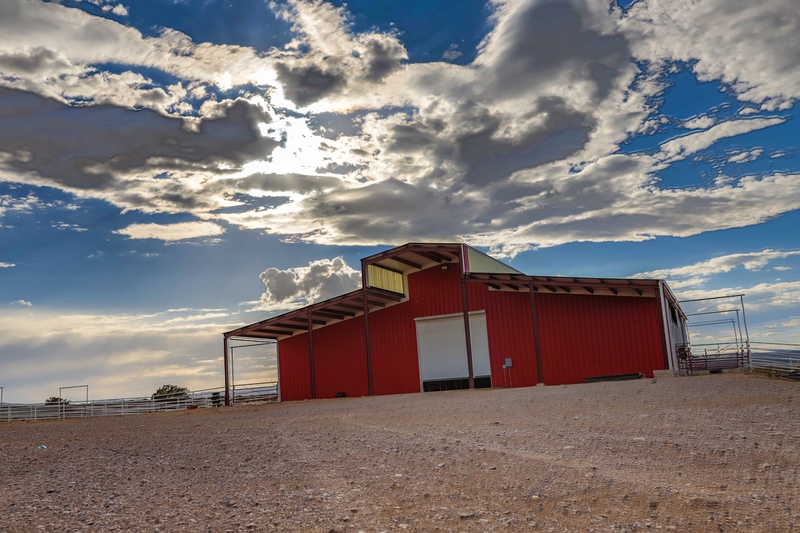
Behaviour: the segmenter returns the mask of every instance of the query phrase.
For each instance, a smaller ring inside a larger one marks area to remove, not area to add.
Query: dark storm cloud
[[[347,83],[347,77],[340,67],[327,65],[323,67],[315,65],[291,65],[284,63],[277,63],[275,67],[278,79],[288,100],[300,107],[305,107],[340,91]]]
[[[501,45],[490,69],[494,70],[495,90],[504,95],[525,94],[540,86],[550,78],[568,76],[572,78],[590,80],[594,85],[594,99],[599,102],[609,94],[621,72],[631,65],[631,54],[625,37],[621,34],[603,35],[599,31],[585,26],[580,12],[571,4],[563,2],[541,4],[532,4],[505,22]]]
[[[219,170],[222,165],[237,167],[248,161],[267,156],[279,143],[260,135],[256,124],[269,121],[269,117],[257,107],[244,101],[237,101],[229,106],[224,117],[200,122],[197,133],[182,128],[182,121],[166,117],[149,110],[134,111],[105,105],[85,107],[72,107],[26,92],[0,88],[0,152],[6,154],[5,166],[8,171],[38,176],[42,182],[74,189],[102,190],[110,187],[123,175],[135,173],[193,170]]]
[[[549,163],[566,158],[583,148],[594,125],[593,117],[584,115],[568,107],[562,99],[554,97],[542,97],[537,100],[535,108],[528,115],[539,115],[543,118],[541,126],[526,132],[520,138],[508,139],[498,138],[499,129],[503,126],[501,120],[493,120],[478,133],[465,136],[458,139],[460,159],[468,167],[463,180],[471,185],[484,185],[508,177],[516,171]]]
[[[341,182],[340,178],[321,176],[309,176],[297,174],[254,174],[243,178],[218,180],[220,190],[228,191],[233,190],[243,191],[254,190],[273,192],[292,192],[302,194],[308,194],[340,186]]]
[[[22,74],[31,75],[56,75],[68,72],[74,69],[73,65],[62,55],[44,47],[35,47],[30,49],[0,52],[0,75],[13,76]]]
[[[361,52],[361,56],[365,64],[365,79],[376,82],[382,80],[400,68],[400,62],[408,57],[405,49],[397,40],[383,36],[373,35],[363,41]]]
[[[361,87],[365,84],[372,84],[381,82],[388,76],[401,68],[401,61],[407,58],[407,53],[404,47],[392,36],[369,34],[356,41],[350,41],[342,37],[341,49],[339,55],[331,56],[313,53],[301,59],[293,58],[277,62],[274,67],[285,97],[299,107],[305,107],[329,97],[340,94],[350,86]]]

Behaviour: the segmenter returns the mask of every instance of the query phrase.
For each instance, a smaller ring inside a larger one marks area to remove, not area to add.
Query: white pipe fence
[[[224,404],[225,391],[224,387],[189,392],[182,395],[165,395],[146,397],[92,400],[78,403],[41,404],[0,404],[0,422],[6,422],[30,420],[66,419],[103,416],[116,416],[142,414],[175,410],[217,407]],[[278,398],[276,381],[237,385],[232,390],[233,403],[275,403]]]
[[[800,345],[796,344],[780,343],[753,343],[752,354],[752,368],[755,370],[765,371],[786,377],[800,380]]]

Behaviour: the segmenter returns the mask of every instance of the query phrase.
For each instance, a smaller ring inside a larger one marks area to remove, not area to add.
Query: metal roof
[[[237,329],[224,333],[224,337],[243,337],[280,339],[362,315],[364,310],[364,291],[366,290],[367,304],[370,311],[397,304],[406,299],[404,295],[369,287],[360,289]],[[500,291],[577,294],[627,296],[654,296],[653,289],[658,287],[658,280],[640,279],[623,279],[531,276],[520,273],[496,272],[470,272],[461,264],[463,278],[468,282],[485,284],[492,290]],[[362,272],[369,265],[377,265],[387,269],[406,274],[447,263],[461,263],[462,254],[466,252],[486,255],[461,243],[409,243],[362,259]]]
[[[627,279],[571,277],[537,276],[506,274],[469,273],[465,276],[467,281],[484,283],[494,290],[517,291],[529,291],[532,286],[534,292],[549,293],[561,293],[595,295],[634,296],[645,296],[653,289],[658,287],[658,280],[646,279]]]
[[[362,265],[374,264],[403,273],[425,269],[429,267],[445,263],[459,263],[462,244],[454,244],[414,243],[409,243],[362,259]]]
[[[363,289],[359,289],[337,297],[317,303],[234,330],[224,333],[225,337],[249,337],[277,339],[308,331],[310,325],[313,329],[359,316],[363,314]],[[397,294],[370,288],[367,292],[367,300],[370,311],[400,302],[405,296]]]

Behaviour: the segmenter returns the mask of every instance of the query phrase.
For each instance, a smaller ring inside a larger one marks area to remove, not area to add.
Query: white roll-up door
[[[416,319],[421,380],[426,381],[463,379],[468,377],[468,371],[463,314],[440,317],[420,318]],[[470,331],[473,366],[473,376],[478,377],[490,377],[491,373],[485,311],[470,313]]]

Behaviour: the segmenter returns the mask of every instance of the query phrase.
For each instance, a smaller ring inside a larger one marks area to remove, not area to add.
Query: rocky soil
[[[147,415],[44,422],[0,423],[0,532],[133,531],[249,532],[253,531],[366,532],[391,531],[777,531],[800,530],[800,420],[798,383],[741,374],[722,375],[504,390],[476,390],[207,409]]]

